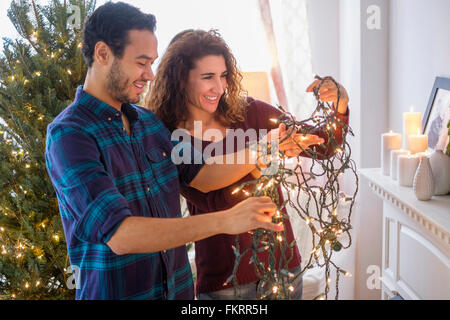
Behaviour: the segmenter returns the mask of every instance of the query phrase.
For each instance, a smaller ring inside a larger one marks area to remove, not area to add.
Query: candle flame
[[[410,108],[410,112],[413,112],[414,108],[414,106],[411,106]]]

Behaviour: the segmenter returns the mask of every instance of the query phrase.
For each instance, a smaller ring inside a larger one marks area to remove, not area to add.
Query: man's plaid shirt
[[[121,112],[85,92],[81,86],[77,89],[75,101],[62,112],[47,128],[46,165],[56,193],[66,238],[70,261],[73,269],[79,268],[76,299],[193,299],[193,281],[185,246],[157,253],[116,255],[106,244],[125,218],[131,216],[170,218],[181,217],[179,194],[180,183],[189,184],[203,165],[182,165],[175,166],[171,160],[171,153],[174,146],[170,139],[170,132],[152,112],[134,105],[123,104]],[[122,112],[128,117],[131,130],[131,137],[125,130],[122,120]]]

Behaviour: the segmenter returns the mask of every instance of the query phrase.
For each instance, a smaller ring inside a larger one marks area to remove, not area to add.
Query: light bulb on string
[[[240,188],[236,188],[232,193],[233,195],[238,193],[240,190]]]

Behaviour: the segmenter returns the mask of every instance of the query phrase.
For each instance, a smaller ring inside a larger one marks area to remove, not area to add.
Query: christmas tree
[[[0,299],[72,299],[75,293],[68,257],[56,196],[46,171],[44,155],[46,130],[48,123],[73,101],[76,87],[84,82],[86,68],[81,51],[82,45],[82,23],[95,9],[95,1],[81,0],[63,1],[53,0],[42,6],[31,0],[12,1],[8,12],[8,16],[21,37],[16,40],[4,39],[3,53],[0,58]]]

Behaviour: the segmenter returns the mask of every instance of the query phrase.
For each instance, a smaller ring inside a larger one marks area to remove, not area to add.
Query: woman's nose
[[[216,80],[214,86],[214,93],[220,95],[222,95],[224,92],[225,91],[224,84],[220,78]],[[226,87],[226,84],[225,86]]]

